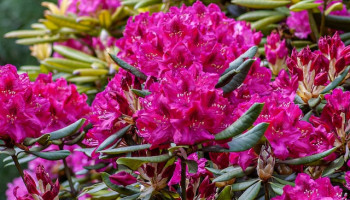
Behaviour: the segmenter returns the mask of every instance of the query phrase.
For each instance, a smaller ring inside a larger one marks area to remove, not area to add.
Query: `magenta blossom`
[[[110,180],[113,184],[125,186],[132,184],[137,182],[137,179],[135,177],[124,171],[121,171],[117,173],[110,176]]]
[[[117,46],[122,50],[117,55],[129,63],[139,68],[146,74],[158,77],[163,75],[167,71],[188,68],[196,62],[202,63],[204,72],[222,73],[233,60],[252,46],[259,44],[262,36],[260,32],[251,31],[250,26],[245,22],[227,18],[217,5],[211,4],[207,7],[199,1],[189,7],[183,6],[181,8],[173,7],[166,13],[161,12],[152,14],[144,13],[129,19],[124,32],[124,37],[117,41]]]
[[[113,12],[121,5],[119,0],[71,0],[69,4],[68,8],[66,12],[75,14],[79,16],[93,16],[101,10],[108,10],[112,12]],[[59,0],[59,4],[63,4],[61,2],[65,0]]]
[[[332,186],[329,177],[319,178],[314,180],[308,175],[303,173],[299,173],[295,181],[295,186],[288,185],[284,186],[283,191],[283,195],[274,198],[271,200],[294,200],[298,199],[309,200],[323,200],[327,199],[338,200],[344,200],[348,198],[342,196],[342,189],[338,186]]]
[[[308,37],[308,36],[311,32],[310,24],[309,23],[309,19],[307,11],[294,12],[292,11],[291,10],[290,15],[287,19],[287,22],[286,22],[289,27],[290,28],[294,30],[295,32],[294,31],[295,36],[301,39],[304,39]]]
[[[286,68],[285,61],[288,55],[288,47],[287,49],[285,40],[281,40],[279,33],[271,33],[267,38],[267,44],[265,44],[265,49],[266,57],[269,63],[269,66],[271,70],[273,75],[277,76],[280,71],[285,68]]]
[[[48,100],[35,94],[32,89],[32,83],[30,82],[27,74],[18,75],[15,67],[11,65],[6,65],[4,66],[0,66],[0,107],[0,138],[6,141],[11,140],[17,143],[21,143],[26,137],[37,137],[41,135],[41,131],[45,126],[44,122],[49,115],[49,104]]]
[[[152,84],[150,88],[151,95],[148,95],[142,102],[143,109],[137,113],[138,118],[136,124],[139,131],[138,134],[155,147],[162,144],[170,144],[172,141],[178,145],[190,145],[214,139],[214,135],[219,132],[232,123],[230,116],[232,112],[227,99],[223,97],[222,91],[214,88],[219,76],[216,74],[201,72],[201,66],[197,65],[193,65],[187,70],[183,70],[174,75],[171,71],[167,72],[161,82]]]

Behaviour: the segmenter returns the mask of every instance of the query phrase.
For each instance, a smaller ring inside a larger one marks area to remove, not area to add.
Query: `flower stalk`
[[[181,183],[180,181],[181,189],[181,194],[182,200],[186,200],[186,164],[185,159],[181,158]]]

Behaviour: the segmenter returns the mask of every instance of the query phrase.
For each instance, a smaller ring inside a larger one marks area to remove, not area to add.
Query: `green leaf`
[[[253,21],[261,19],[266,17],[278,15],[284,14],[282,13],[277,11],[267,10],[258,10],[256,11],[250,11],[243,14],[238,17],[237,19],[243,21]]]
[[[58,151],[36,152],[31,151],[28,153],[30,153],[38,157],[43,158],[47,160],[60,160],[65,158],[70,155],[70,151],[66,150],[58,150]]]
[[[82,118],[70,125],[59,130],[49,133],[50,137],[49,139],[52,141],[52,140],[56,140],[61,139],[65,137],[69,136],[77,132],[85,122],[87,120],[83,118]]]
[[[67,78],[68,81],[73,82],[79,84],[86,83],[90,83],[94,82],[101,79],[99,78],[101,77],[95,76],[83,76],[81,77],[75,77]]]
[[[242,133],[247,129],[253,125],[253,124],[260,114],[263,108],[264,104],[258,103],[254,103],[242,116],[227,128],[219,133],[215,135],[215,140],[223,140],[231,138]]]
[[[45,134],[41,136],[36,138],[29,138],[31,137],[25,138],[25,139],[23,143],[24,145],[29,146],[30,146],[37,142],[42,145],[46,144],[50,137],[50,135],[49,134]]]
[[[142,90],[132,89],[130,90],[135,94],[140,97],[144,97],[143,98],[146,96],[151,94],[152,93],[146,90]]]
[[[212,173],[216,176],[222,175],[222,174],[221,170],[215,169],[216,168],[205,167],[208,171]]]
[[[270,182],[270,185],[272,189],[276,194],[281,195],[283,194],[283,187],[286,186],[281,184]]]
[[[28,38],[33,37],[44,36],[48,34],[48,31],[46,30],[15,30],[17,31],[12,31],[5,34],[4,37],[7,38]]]
[[[239,167],[232,167],[228,169],[228,171],[221,170],[226,173],[224,173],[221,175],[217,177],[212,181],[215,182],[221,182],[228,181],[234,178],[242,177],[246,175],[245,172],[249,173],[255,169],[254,167],[248,167],[244,172],[242,168],[238,166]]]
[[[310,122],[309,121],[309,119],[313,113],[311,109],[308,113],[306,113],[302,119],[304,121]]]
[[[86,132],[82,131],[84,132],[82,132],[77,136],[73,139],[68,141],[65,141],[66,146],[67,145],[71,145],[79,143],[85,138],[86,134]]]
[[[137,197],[139,197],[141,193],[137,193],[137,194],[132,195],[121,198],[118,200],[135,200],[139,198]]]
[[[217,84],[216,83],[215,88],[220,88],[226,85],[232,80],[234,76],[238,74],[239,72],[240,71],[234,69],[225,74],[220,77]]]
[[[298,12],[306,10],[308,10],[316,8],[322,4],[320,3],[305,2],[307,3],[303,2],[305,1],[301,1],[289,7],[290,10],[294,12]]]
[[[118,64],[119,66],[128,71],[137,77],[143,80],[146,80],[147,78],[147,76],[142,72],[138,69],[130,65],[116,56],[112,54],[109,54],[111,58],[112,58],[114,62]]]
[[[272,177],[280,183],[284,185],[288,185],[295,186],[295,183],[294,182],[290,182],[276,177]]]
[[[350,31],[350,18],[346,16],[345,16],[327,15],[325,18],[325,23],[328,28],[330,28],[338,30],[342,30],[348,32]],[[313,16],[315,17],[316,21],[320,23],[321,21],[321,14],[319,13],[314,13]]]
[[[25,45],[30,45],[46,43],[50,43],[55,42],[59,40],[60,40],[59,34],[55,36],[42,38],[43,37],[30,38],[20,39],[16,40],[17,45],[18,44]]]
[[[120,158],[117,160],[117,164],[125,165],[126,166],[133,170],[137,170],[142,164],[147,163],[157,163],[164,162],[173,157],[167,154],[163,154],[165,155],[154,156],[146,157],[124,157]]]
[[[252,23],[251,26],[252,29],[261,30],[271,24],[273,24],[279,22],[284,19],[287,18],[285,17],[287,16],[279,14],[281,15],[278,15],[271,16],[264,18]]]
[[[26,156],[22,158],[18,159],[19,164],[22,164],[27,163],[37,158],[36,156],[33,156],[29,155],[31,156]],[[8,163],[3,167],[13,166],[15,165],[13,161]]]
[[[249,58],[253,58],[257,52],[258,51],[258,47],[257,46],[253,46],[250,48],[245,52],[229,64],[229,66],[224,72],[224,73],[220,75],[222,76],[234,69],[236,69],[243,63],[245,59]]]
[[[249,72],[250,69],[255,60],[251,59],[248,59],[245,61],[236,69],[237,73],[237,74],[234,75],[229,83],[225,84],[222,88],[224,92],[225,93],[229,93],[231,92],[240,86],[244,81]],[[228,78],[230,78],[229,76]]]
[[[293,40],[295,41],[291,41],[292,46],[299,48],[303,47],[307,47],[305,46],[313,44],[311,41],[303,40]]]
[[[327,165],[327,168],[323,171],[322,176],[328,176],[332,174],[337,170],[341,168],[344,164],[345,160],[344,162],[344,157],[342,156],[332,162],[328,167]]]
[[[219,195],[216,200],[226,200],[231,199],[231,186],[228,185],[226,186],[225,187]]]
[[[96,150],[97,152],[102,150],[106,148],[108,146],[113,143],[117,140],[125,135],[129,129],[130,129],[131,125],[128,125],[110,136],[101,143]]]
[[[106,69],[101,69],[85,68],[81,68],[79,69],[75,69],[72,74],[74,75],[85,76],[99,76],[106,75],[108,74],[108,70]]]
[[[186,165],[187,163],[189,173],[197,173],[198,169],[198,165],[196,161],[192,160],[186,160]]]
[[[250,8],[263,9],[270,9],[279,7],[287,5],[292,2],[285,0],[278,0],[280,1],[272,0],[232,0],[232,3],[242,6]]]
[[[122,147],[111,149],[104,150],[100,151],[101,153],[111,155],[127,153],[133,152],[141,150],[149,149],[151,146],[151,144],[145,144],[141,145],[138,145]]]
[[[90,55],[84,53],[78,50],[75,50],[75,49],[60,45],[54,45],[53,47],[54,51],[67,58],[80,61],[80,62],[91,63],[91,64],[95,62],[98,63],[100,63],[106,66],[108,66],[109,65],[105,62],[97,58]]]
[[[139,2],[135,4],[134,9],[137,9],[147,7],[153,5],[162,3],[162,0],[142,0],[144,1],[139,1]]]
[[[313,155],[300,158],[292,159],[291,160],[279,161],[279,163],[293,165],[299,165],[311,163],[321,159],[329,155],[334,152],[337,148],[338,147],[333,147],[333,148],[328,150],[321,153],[315,154]]]
[[[47,69],[51,71],[54,70],[58,70],[56,71],[61,72],[72,73],[73,71],[74,70],[70,68],[65,66],[52,65],[45,62],[46,61],[42,61],[40,62],[41,66],[41,67],[45,67],[45,69]]]
[[[94,170],[103,168],[107,166],[108,165],[104,163],[100,163],[95,165],[89,166],[85,166],[82,168],[89,170]]]
[[[257,144],[262,136],[263,136],[265,132],[269,125],[268,123],[261,123],[257,125],[244,134],[241,135],[235,138],[230,142],[228,143],[230,152],[239,152],[247,150],[251,148]]]
[[[81,31],[91,31],[94,27],[87,26],[79,23],[75,19],[71,17],[67,17],[62,15],[51,14],[47,14],[46,16],[45,14],[46,19],[47,19],[57,25],[61,27],[66,27],[74,29]]]
[[[124,187],[113,184],[110,180],[110,174],[106,173],[107,172],[102,172],[101,175],[102,180],[107,186],[109,188],[121,194],[128,195],[132,195],[138,192],[136,189],[137,188],[129,187]]]
[[[51,65],[62,67],[68,67],[73,69],[80,68],[87,68],[91,69],[91,64],[84,62],[73,60],[61,58],[51,58],[51,57],[44,60],[45,62]]]
[[[258,181],[260,180],[258,179],[252,179],[254,180],[249,180],[244,182],[236,183],[232,185],[232,191],[240,191],[245,190],[252,185]]]
[[[348,66],[338,77],[333,80],[335,81],[333,81],[325,87],[321,93],[322,94],[328,93],[330,91],[338,86],[345,78],[349,72],[350,68],[350,66]]]
[[[257,196],[260,190],[261,186],[261,181],[258,182],[248,188],[238,199],[239,200],[254,200]]]
[[[0,149],[0,154],[5,154],[10,156],[14,156],[16,153],[16,151],[12,148],[6,148],[4,149]]]
[[[344,3],[338,2],[336,3],[335,3],[330,6],[328,6],[330,7],[326,9],[325,14],[325,15],[329,15],[330,13],[334,11],[338,11],[343,9],[343,4]]]

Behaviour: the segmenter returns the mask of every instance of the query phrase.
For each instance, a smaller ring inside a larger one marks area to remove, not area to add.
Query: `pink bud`
[[[27,189],[30,194],[35,194],[39,195],[39,193],[36,187],[36,184],[33,178],[26,172],[24,172],[24,181],[26,185]]]
[[[124,187],[126,186],[137,182],[137,179],[135,177],[124,171],[122,171],[110,176],[110,180],[113,184],[118,185],[123,185]]]

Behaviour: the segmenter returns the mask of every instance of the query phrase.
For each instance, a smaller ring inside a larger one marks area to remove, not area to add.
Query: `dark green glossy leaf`
[[[241,167],[232,167],[234,168],[230,168],[229,171],[226,171],[221,175],[217,177],[212,181],[215,182],[221,182],[228,181],[234,178],[242,177],[246,175],[246,173],[249,173],[256,168],[252,167],[248,167],[244,172]]]
[[[270,185],[272,189],[276,194],[281,195],[283,194],[283,187],[286,186],[278,183],[276,183],[270,182]]]
[[[280,183],[284,185],[288,185],[295,186],[295,183],[293,182],[287,181],[276,177],[272,177]]]
[[[236,69],[243,63],[245,59],[249,58],[253,58],[257,52],[258,51],[258,47],[256,46],[252,46],[252,47],[248,49],[248,50],[233,61],[229,64],[229,68],[227,68],[221,76],[222,76],[234,69]]]
[[[333,148],[328,150],[321,153],[315,154],[313,155],[300,158],[293,159],[289,160],[281,161],[277,161],[280,163],[292,165],[299,165],[311,163],[321,159],[329,155],[334,152],[337,148],[338,147],[333,147]]]
[[[87,120],[83,118],[82,118],[70,125],[59,130],[49,133],[50,137],[49,139],[52,141],[53,140],[61,139],[65,137],[69,136],[77,132],[85,122]]]
[[[236,183],[232,185],[232,191],[241,191],[245,190],[252,185],[258,181],[260,180],[258,179],[252,179],[254,180],[249,180],[244,182]]]
[[[192,160],[186,160],[186,162],[188,169],[189,173],[197,173],[198,167],[198,165],[196,161]]]
[[[146,90],[142,90],[132,89],[130,90],[135,94],[140,97],[144,97],[151,94],[152,93]]]
[[[45,143],[49,140],[50,136],[49,134],[45,134],[37,138],[25,138],[25,140],[23,142],[24,145],[29,146],[30,146],[37,142],[42,145],[47,144]]]
[[[263,9],[270,9],[279,7],[287,5],[291,2],[287,0],[278,0],[280,1],[272,0],[232,0],[231,2],[238,5],[250,8]]]
[[[24,164],[29,162],[37,158],[38,157],[34,156],[30,155],[31,156],[26,156],[22,158],[18,159],[19,164]],[[13,166],[15,165],[13,161],[8,163],[3,167]]]
[[[245,61],[236,69],[237,73],[237,74],[232,77],[231,81],[222,87],[224,93],[229,93],[231,92],[240,86],[244,81],[249,72],[250,69],[255,60],[251,59],[248,59]]]
[[[342,73],[329,84],[324,89],[321,93],[322,94],[328,93],[330,91],[338,86],[345,78],[349,72],[350,68],[350,66],[348,66]]]
[[[16,153],[16,151],[12,148],[3,148],[5,149],[0,149],[0,154],[5,154],[10,156],[14,156]]]
[[[270,16],[265,18],[264,18],[252,23],[251,26],[254,29],[258,30],[262,30],[262,29],[267,27],[269,25],[279,22],[287,17],[285,16],[287,15],[281,15],[281,14],[279,15]]]
[[[251,148],[256,144],[258,143],[260,139],[264,134],[269,125],[268,123],[261,123],[257,125],[244,134],[240,135],[239,136],[234,138],[231,142],[228,143],[230,152],[238,152],[247,150]]]
[[[238,200],[254,200],[257,196],[260,190],[261,186],[261,181],[258,182],[251,186],[240,196]]]
[[[120,158],[117,160],[117,164],[125,165],[126,166],[133,170],[137,170],[142,164],[147,163],[157,163],[164,162],[173,157],[167,154],[163,154],[165,155],[154,156],[146,157],[124,157]]]
[[[107,164],[103,163],[99,163],[99,164],[88,166],[84,166],[84,169],[90,170],[94,170],[103,168],[107,166]]]
[[[111,58],[112,58],[114,62],[118,64],[119,66],[128,71],[137,77],[143,80],[146,80],[147,78],[147,76],[142,72],[138,69],[130,65],[121,59],[116,56],[112,54],[109,54]]]
[[[299,2],[289,7],[290,10],[294,12],[298,12],[311,9],[317,8],[322,4],[320,3],[306,2],[306,3],[302,1],[300,2]]]
[[[341,168],[344,164],[345,163],[344,158],[342,155],[341,157],[340,157],[332,162],[328,167],[327,165],[327,168],[323,171],[322,176],[328,176],[332,174],[337,170]]]
[[[66,150],[58,150],[58,151],[36,152],[29,152],[32,154],[38,157],[43,158],[47,160],[60,160],[65,158],[70,155],[70,151]]]
[[[227,186],[223,189],[219,195],[216,200],[226,200],[231,199],[231,186],[227,185],[229,186]]]
[[[258,10],[256,11],[250,11],[245,13],[241,15],[237,18],[238,20],[247,21],[252,21],[259,20],[266,17],[277,15],[281,15],[282,13],[277,11],[269,10]]]
[[[100,144],[96,150],[96,151],[100,151],[106,148],[107,146],[111,145],[111,144],[116,142],[116,140],[124,136],[125,132],[126,134],[129,129],[130,129],[131,125],[128,125],[110,136]]]
[[[223,140],[231,138],[242,133],[250,127],[251,127],[260,114],[263,108],[264,104],[258,103],[254,103],[242,116],[231,125],[227,128],[221,132],[215,135],[215,140]]]
[[[149,149],[151,146],[151,144],[144,144],[142,145],[138,145],[122,147],[111,149],[104,150],[100,151],[101,153],[110,155],[121,154],[126,153],[133,152],[141,150]]]

